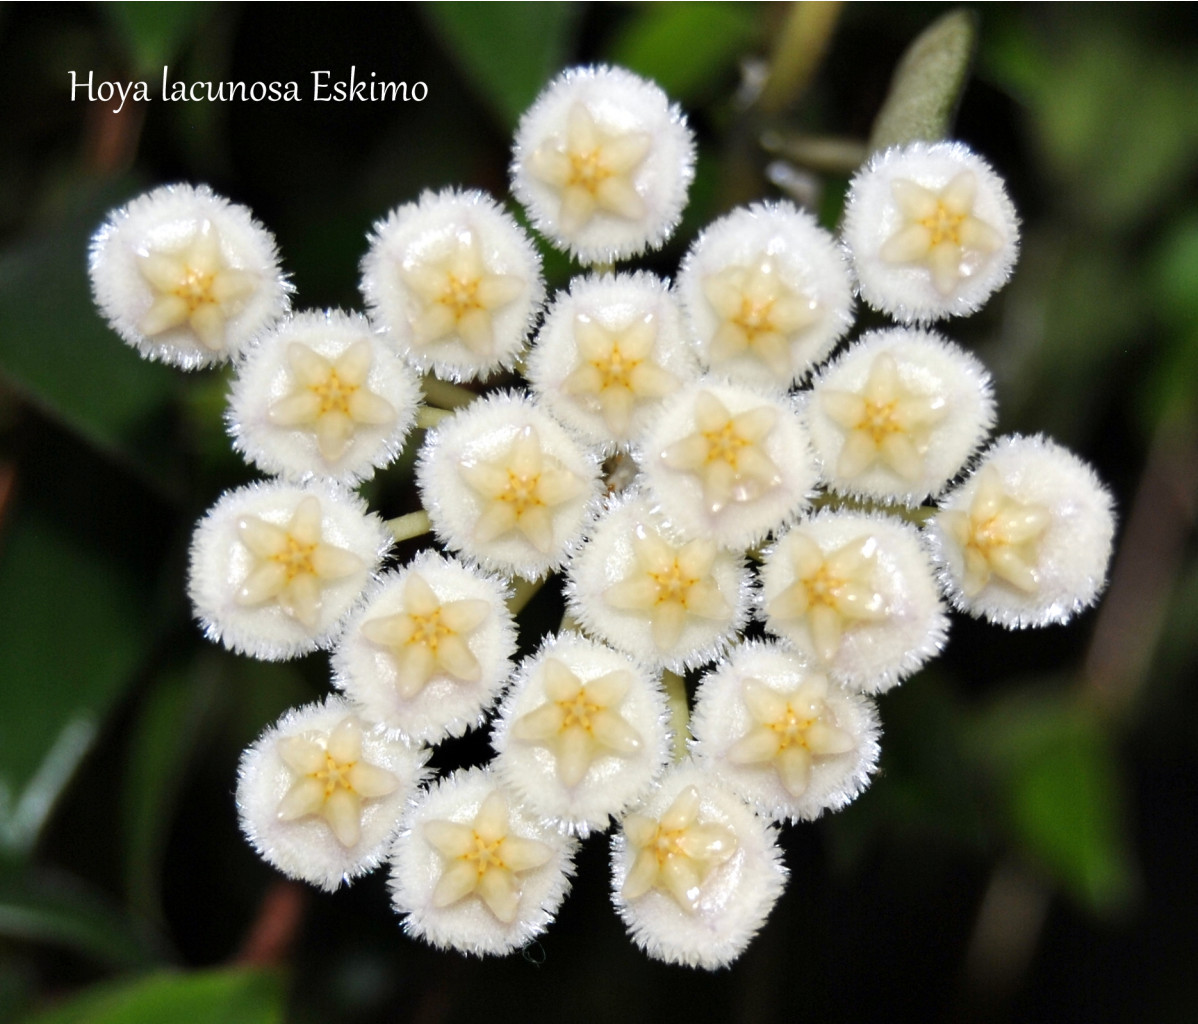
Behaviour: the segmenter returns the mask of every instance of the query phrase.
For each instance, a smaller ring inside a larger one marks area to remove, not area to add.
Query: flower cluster
[[[655,85],[620,69],[586,68],[559,76],[519,123],[512,166],[513,192],[542,236],[590,267],[547,303],[536,245],[492,197],[448,189],[400,206],[375,225],[361,269],[366,313],[293,312],[270,237],[247,212],[201,188],[161,188],[117,211],[92,243],[95,299],[118,333],[148,356],[192,367],[232,357],[236,369],[226,421],[235,447],[272,479],[226,493],[196,527],[188,592],[208,637],[253,658],[281,659],[329,649],[336,696],[288,713],[244,754],[237,799],[245,835],[284,873],[331,889],[388,860],[393,901],[410,935],[471,954],[509,953],[545,929],[568,891],[577,844],[611,827],[613,905],[649,956],[712,969],[733,961],[763,923],[786,883],[776,829],[843,808],[867,786],[880,756],[877,696],[905,681],[945,645],[951,607],[1012,628],[1061,622],[1098,599],[1114,535],[1111,499],[1088,467],[1046,438],[988,438],[998,416],[988,373],[978,360],[929,325],[976,309],[1009,277],[1018,251],[1018,222],[999,176],[960,143],[916,144],[878,153],[851,183],[839,239],[786,201],[737,209],[702,231],[672,281],[608,265],[661,245],[676,227],[692,174],[694,142],[684,117]],[[352,490],[396,459],[418,414],[419,373],[458,386],[456,411],[431,409],[415,471],[423,509],[384,524]],[[554,571],[566,578],[563,626],[516,666],[518,598]],[[495,759],[426,781],[429,746],[488,722]],[[855,296],[899,322],[846,343]],[[431,530],[437,543],[403,566],[388,561],[391,540]],[[489,375],[519,368],[528,386],[481,392]],[[768,637],[745,639],[752,620]]]

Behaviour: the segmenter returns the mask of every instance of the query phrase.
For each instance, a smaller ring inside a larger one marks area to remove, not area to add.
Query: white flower
[[[515,625],[505,603],[507,589],[499,579],[428,549],[401,570],[386,574],[346,625],[345,633],[333,657],[334,682],[363,706],[374,719],[416,741],[434,743],[478,725],[508,679],[516,644]]]
[[[419,457],[417,477],[424,504],[439,540],[487,568],[536,579],[559,566],[580,541],[599,487],[599,466],[554,420],[528,399],[513,393],[500,393],[478,400],[443,423],[429,435]]]
[[[741,555],[721,549],[710,537],[681,538],[643,497],[631,496],[609,508],[597,522],[586,544],[569,563],[567,593],[571,612],[587,631],[648,664],[681,672],[712,660],[747,622],[750,602],[749,575]]]
[[[179,184],[155,189],[113,212],[91,241],[89,268],[95,302],[116,332],[144,356],[189,369],[210,365],[239,355],[254,337],[287,311],[291,287],[280,270],[275,240],[247,209],[213,193],[208,187]]]
[[[1044,437],[1000,437],[983,457],[973,475],[940,502],[941,511],[927,528],[935,551],[945,570],[942,579],[953,606],[1007,627],[1018,628],[1064,622],[1096,601],[1105,584],[1114,533],[1113,501],[1090,467],[1070,452]]]
[[[948,623],[931,563],[915,528],[887,516],[826,510],[794,527],[765,552],[761,572],[761,603],[767,630],[790,641],[817,666],[845,686],[877,693],[892,687],[939,653],[947,638]]]
[[[528,211],[535,229],[585,264],[608,263],[663,245],[678,223],[693,175],[694,141],[683,114],[655,84],[620,68],[588,67],[567,70],[544,89],[532,107],[523,116],[516,132],[512,169],[513,192]]]
[[[646,272],[574,278],[568,291],[555,297],[527,361],[526,378],[548,411],[586,442],[609,451],[635,440],[652,419],[664,400],[683,383],[698,376],[698,365],[684,335],[681,313],[667,283]]]
[[[374,226],[370,247],[362,262],[362,291],[371,313],[388,329],[400,352],[417,368],[451,380],[484,378],[499,370],[511,368],[521,352],[544,295],[540,258],[528,236],[494,199],[481,192],[448,190],[424,193],[418,201],[398,208]]]
[[[408,811],[392,852],[390,888],[395,909],[404,916],[404,930],[439,947],[479,955],[507,953],[524,945],[547,928],[568,890],[576,841],[527,813],[487,770],[474,769],[456,772],[429,788]]]
[[[330,645],[393,540],[381,520],[367,512],[362,500],[329,484],[292,485],[255,483],[226,493],[200,521],[192,541],[188,592],[207,636],[240,653],[267,660],[284,660]]]
[[[711,773],[686,761],[668,773],[648,801],[624,820],[623,830],[612,839],[613,896],[616,908],[638,946],[658,960],[713,969],[728,965],[742,953],[765,920],[784,887],[786,874],[772,829]]]
[[[228,424],[236,447],[265,472],[297,479],[312,475],[327,476],[347,485],[366,479],[397,456],[415,420],[421,390],[413,371],[386,345],[363,315],[334,311],[301,313],[288,319],[258,341],[241,364],[231,390]]]
[[[244,834],[263,858],[289,876],[332,890],[377,866],[386,855],[409,796],[422,779],[426,753],[413,751],[405,743],[362,721],[351,704],[336,696],[319,703],[291,710],[244,752],[239,769],[237,805]]]
[[[666,518],[688,538],[705,537],[726,548],[744,550],[798,515],[818,479],[806,430],[787,398],[702,378],[668,400],[644,442],[643,472],[652,498]]]
[[[913,505],[941,492],[977,450],[996,419],[989,374],[976,358],[934,333],[916,329],[894,328],[867,333],[818,375],[807,398],[806,418],[822,473],[833,491]]]
[[[592,829],[601,830],[644,794],[669,761],[670,745],[665,699],[656,677],[627,655],[571,632],[550,638],[535,655],[521,663],[503,704],[491,741],[497,752],[496,770],[530,811],[563,822],[584,837]]]
[[[702,678],[692,719],[696,758],[763,813],[777,821],[812,819],[848,804],[866,787],[879,757],[880,724],[872,700],[830,681],[801,655],[776,643],[750,642],[734,650],[728,659]]]
[[[785,391],[827,356],[852,323],[852,287],[847,266],[839,246],[812,216],[786,202],[757,204],[736,210],[710,225],[691,247],[678,273],[678,290],[705,367],[738,383]]]
[[[972,314],[1009,279],[1018,254],[1018,219],[1001,178],[964,144],[956,142],[918,143],[892,148],[874,156],[852,181],[846,201],[843,235],[852,257],[863,300],[903,322],[929,322],[948,316]]]

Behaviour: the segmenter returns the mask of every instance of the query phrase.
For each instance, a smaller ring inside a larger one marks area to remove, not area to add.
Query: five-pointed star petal
[[[701,797],[695,785],[682,790],[659,820],[640,814],[631,814],[624,821],[624,832],[635,859],[623,885],[622,895],[627,901],[635,900],[655,888],[668,892],[682,909],[690,913],[697,911],[702,894],[702,885],[713,870],[732,856],[737,848],[736,836],[731,830],[721,825],[702,821],[700,817]]]
[[[948,408],[944,397],[919,395],[904,384],[895,357],[888,352],[880,352],[872,363],[867,381],[859,393],[826,388],[819,394],[823,411],[845,432],[845,440],[835,470],[841,478],[852,479],[879,462],[904,479],[910,481],[917,479],[924,471],[924,456],[932,428],[947,416]]]
[[[781,482],[781,474],[767,453],[763,443],[773,429],[777,419],[777,411],[769,406],[761,406],[733,415],[712,392],[699,391],[694,404],[695,431],[662,451],[661,459],[671,469],[694,474],[701,482],[704,498],[713,515],[730,503],[752,501]]]
[[[973,215],[978,180],[970,170],[956,174],[940,191],[926,188],[909,179],[896,179],[892,184],[892,192],[902,217],[902,226],[882,245],[881,256],[885,261],[898,264],[922,264],[930,272],[934,286],[943,295],[950,295],[969,272],[967,258],[969,254],[988,256],[1001,248],[1002,238],[992,225]]]
[[[652,357],[657,335],[657,317],[650,313],[621,328],[606,328],[589,315],[579,314],[575,320],[574,335],[579,355],[577,366],[563,382],[563,390],[568,394],[577,396],[599,411],[610,430],[618,436],[626,436],[636,403],[663,397],[671,393],[678,383],[674,375],[663,369]]]
[[[828,683],[824,676],[816,674],[809,677],[792,691],[780,692],[754,679],[745,679],[743,686],[743,699],[753,722],[751,729],[729,749],[727,756],[732,763],[742,765],[772,764],[787,792],[793,797],[800,797],[807,788],[815,759],[849,753],[857,747],[851,734],[838,727],[835,716],[827,703]]]
[[[964,557],[963,591],[967,597],[973,597],[989,584],[995,576],[1025,593],[1034,594],[1038,588],[1038,545],[1051,520],[1050,510],[1037,504],[1019,502],[1006,493],[1000,476],[993,466],[986,466],[978,473],[978,486],[968,512],[945,510],[937,515],[948,535],[959,545]]]
[[[706,277],[702,283],[704,295],[721,322],[712,339],[710,352],[712,363],[721,363],[747,353],[759,359],[782,381],[788,381],[794,373],[789,345],[794,337],[819,320],[818,305],[806,296],[791,289],[781,281],[777,264],[770,256],[764,256],[748,265],[733,265]]]
[[[475,528],[475,540],[482,544],[516,530],[540,553],[546,554],[554,544],[553,509],[582,493],[585,482],[543,451],[535,427],[523,427],[510,447],[498,458],[463,463],[458,466],[458,471],[467,484],[484,500]]]
[[[243,516],[238,522],[239,539],[253,556],[253,566],[236,595],[237,603],[244,605],[258,605],[273,600],[290,616],[310,630],[316,629],[321,605],[321,590],[326,583],[342,579],[365,568],[362,560],[351,551],[322,542],[322,512],[319,499],[312,495],[307,495],[298,503],[287,526],[279,526],[252,515]]]
[[[344,453],[359,425],[379,426],[394,422],[397,412],[386,400],[368,388],[366,382],[373,360],[370,341],[362,340],[351,345],[333,361],[324,357],[305,344],[293,341],[287,348],[287,359],[293,387],[289,393],[269,406],[268,419],[279,427],[305,429],[314,432],[322,458],[331,463],[338,460]]]
[[[732,610],[721,593],[711,572],[718,550],[714,543],[704,538],[696,538],[677,549],[655,531],[646,530],[634,537],[633,543],[636,565],[623,580],[607,588],[602,596],[608,604],[620,610],[646,612],[650,618],[654,643],[660,651],[671,650],[678,642],[690,615],[713,620],[727,619]]]
[[[403,612],[364,622],[360,630],[368,640],[390,650],[398,666],[397,688],[404,699],[409,700],[416,696],[434,675],[442,674],[464,682],[477,682],[481,677],[481,667],[467,643],[468,636],[484,622],[490,613],[490,606],[483,600],[442,601],[422,576],[414,571],[409,573],[404,583]]]
[[[168,252],[152,250],[138,255],[137,268],[154,293],[152,304],[140,321],[140,330],[149,337],[186,325],[207,349],[217,351],[225,346],[225,324],[243,308],[244,301],[257,287],[258,281],[254,274],[229,266],[221,250],[220,238],[214,225],[205,219],[184,248]]]
[[[771,619],[785,620],[805,618],[818,656],[825,662],[831,662],[839,651],[844,631],[857,621],[878,621],[887,615],[884,596],[874,588],[872,580],[876,565],[877,542],[871,537],[860,538],[826,554],[817,543],[798,530],[788,538],[795,581],[768,603],[767,614]]]
[[[534,176],[557,190],[561,197],[558,218],[561,230],[567,235],[576,234],[599,212],[632,220],[644,216],[645,205],[634,184],[635,173],[649,153],[652,141],[648,133],[637,131],[610,131],[598,125],[584,103],[576,102],[569,111],[565,137],[556,136],[531,154],[529,168]]]
[[[459,234],[451,251],[438,260],[409,262],[400,269],[401,280],[417,300],[421,310],[413,321],[415,345],[420,346],[457,336],[474,354],[488,356],[494,348],[493,314],[513,302],[528,287],[527,282],[518,275],[493,273],[487,266],[477,239],[473,233],[466,231]]]
[[[361,829],[362,801],[389,795],[399,787],[399,781],[391,772],[362,760],[362,728],[355,717],[347,717],[328,734],[307,734],[280,738],[277,743],[278,755],[296,778],[278,805],[277,815],[281,821],[292,821],[311,815],[321,816],[344,847],[353,847],[358,841]]]
[[[449,906],[472,894],[477,895],[499,921],[509,924],[515,920],[522,888],[518,875],[545,865],[553,855],[552,848],[539,841],[518,836],[511,832],[507,799],[501,791],[495,789],[484,800],[472,822],[468,824],[441,820],[426,822],[422,829],[424,837],[442,859],[443,867],[432,896],[432,903],[439,908]]]
[[[612,672],[584,683],[559,658],[546,658],[539,675],[548,701],[512,722],[511,734],[516,740],[549,748],[555,757],[557,775],[562,785],[570,789],[580,783],[596,757],[608,754],[627,757],[642,747],[641,735],[621,716],[618,710],[632,683],[632,674],[625,670]]]

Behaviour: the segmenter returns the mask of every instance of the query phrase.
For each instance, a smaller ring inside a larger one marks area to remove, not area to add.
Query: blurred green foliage
[[[182,587],[191,525],[222,489],[246,477],[220,427],[224,377],[182,375],[135,358],[91,311],[85,272],[87,240],[107,209],[152,183],[202,179],[254,209],[276,232],[303,305],[357,304],[356,269],[371,222],[424,188],[456,183],[505,192],[509,131],[549,74],[576,61],[620,62],[658,79],[687,109],[700,136],[699,173],[683,233],[651,265],[669,275],[693,233],[732,195],[773,196],[760,136],[867,140],[904,47],[948,8],[938,4],[849,5],[806,92],[769,118],[747,106],[741,80],[759,81],[789,12],[780,4],[437,4],[355,10],[257,5],[118,3],[87,6],[8,5],[0,31],[0,375],[0,1016],[49,1022],[375,1020],[399,1013],[426,1020],[555,1013],[582,992],[580,1015],[788,1016],[797,976],[810,1014],[829,1021],[886,1017],[914,989],[929,1020],[1144,1020],[1128,991],[1150,992],[1155,1020],[1191,1019],[1194,987],[1173,965],[1198,955],[1189,920],[1198,908],[1188,874],[1198,836],[1197,718],[1192,688],[1198,607],[1193,527],[1198,356],[1198,93],[1193,15],[1179,7],[986,5],[977,12],[977,60],[955,126],[1009,178],[1026,230],[1020,272],[986,312],[946,330],[981,353],[995,374],[1002,431],[1048,431],[1092,461],[1114,489],[1127,533],[1107,602],[1071,627],[1018,636],[958,621],[944,659],[882,700],[883,767],[871,790],[841,815],[784,833],[795,881],[759,940],[732,970],[710,978],[653,965],[629,947],[607,905],[603,841],[590,840],[562,919],[527,957],[478,964],[417,946],[401,936],[378,878],[340,894],[295,896],[300,921],[271,955],[284,974],[248,966],[246,946],[279,884],[238,837],[232,800],[238,752],[283,709],[326,692],[326,660],[262,667],[211,648],[191,622]],[[429,83],[424,104],[149,104],[120,114],[70,96],[68,70],[155,86],[165,63],[186,80],[298,80],[306,94],[313,68]],[[1014,871],[1051,909],[1022,936],[1028,958],[1014,976],[973,960],[991,878]],[[410,510],[411,488],[398,478],[372,487],[372,500],[390,515]],[[820,210],[836,210],[843,177],[811,174]],[[444,756],[485,759],[482,742],[462,741]],[[563,285],[570,268],[554,258],[550,283]],[[1139,956],[1159,942],[1176,958]],[[957,74],[972,43],[956,39]]]

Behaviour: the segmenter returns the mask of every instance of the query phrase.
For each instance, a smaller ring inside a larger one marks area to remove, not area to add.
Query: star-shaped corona
[[[578,351],[578,364],[563,383],[563,390],[599,411],[611,432],[619,437],[626,436],[636,403],[661,398],[671,393],[677,385],[677,378],[659,365],[652,356],[657,334],[657,317],[651,313],[636,319],[621,329],[607,329],[585,313],[575,317],[574,334]]]
[[[339,843],[348,848],[357,845],[361,832],[362,801],[388,796],[399,788],[400,782],[390,771],[362,760],[362,727],[355,717],[345,719],[329,733],[311,733],[281,737],[277,742],[278,755],[296,779],[278,804],[277,817],[282,821],[292,821],[312,815],[323,817]]]
[[[942,189],[927,188],[911,180],[899,178],[891,182],[892,194],[901,215],[901,226],[881,247],[881,259],[894,264],[917,264],[927,268],[937,291],[943,296],[951,295],[963,278],[976,272],[975,262],[987,259],[1003,245],[1002,237],[995,227],[975,215],[975,199],[978,185],[976,176],[968,170],[956,174]]]
[[[662,461],[671,469],[694,474],[701,482],[704,499],[711,514],[715,514],[729,504],[751,502],[781,482],[781,475],[762,445],[778,419],[776,410],[766,404],[734,415],[711,391],[700,390],[694,404],[695,431],[662,451]]]
[[[643,530],[632,540],[637,564],[624,579],[607,588],[602,597],[608,604],[618,609],[645,613],[651,621],[653,640],[660,652],[675,648],[690,615],[710,620],[728,619],[732,613],[711,572],[718,553],[718,547],[708,539],[698,538],[679,546],[672,545],[656,531]]]
[[[619,709],[632,683],[632,674],[627,671],[612,672],[584,683],[560,660],[551,657],[544,660],[540,674],[547,701],[535,710],[516,719],[511,726],[511,736],[519,741],[548,748],[555,756],[557,776],[564,787],[571,788],[581,782],[595,759],[605,753],[628,757],[642,747],[642,738],[620,713]]]
[[[742,691],[743,699],[753,722],[752,728],[729,749],[726,756],[734,764],[749,766],[772,766],[786,790],[793,798],[801,797],[808,787],[814,760],[849,753],[857,747],[851,734],[838,727],[834,713],[826,702],[828,683],[824,675],[812,674],[796,688],[787,692],[780,692],[753,679],[745,679]]]
[[[698,910],[703,893],[703,884],[714,869],[729,860],[736,851],[737,839],[731,830],[719,824],[704,822],[700,815],[700,792],[693,784],[683,789],[658,820],[642,814],[630,814],[624,821],[624,833],[634,858],[622,889],[622,898],[632,902],[656,888],[669,894],[684,911],[693,914]]]
[[[420,312],[413,318],[414,342],[419,347],[455,337],[459,338],[478,356],[490,356],[494,348],[493,315],[516,300],[527,288],[527,282],[519,275],[494,273],[487,267],[476,236],[469,232],[461,232],[449,253],[435,260],[415,261],[400,267],[399,272],[403,282],[418,301]]]
[[[787,537],[787,550],[792,562],[794,582],[766,605],[767,622],[805,620],[817,653],[824,662],[831,662],[839,652],[844,631],[858,621],[879,621],[887,615],[884,596],[876,590],[872,582],[876,564],[877,541],[872,537],[861,538],[825,554],[817,543],[799,531],[794,531]]]
[[[552,509],[582,494],[585,485],[581,479],[543,451],[535,426],[524,426],[506,452],[494,459],[461,464],[458,468],[461,477],[483,501],[483,507],[475,526],[475,541],[484,543],[516,531],[541,554],[549,553],[554,543]]]
[[[859,393],[823,388],[819,397],[823,410],[844,432],[845,439],[836,467],[837,475],[850,480],[879,462],[905,480],[917,480],[924,471],[924,458],[930,432],[947,414],[947,404],[944,397],[919,395],[903,384],[895,357],[886,351],[874,358],[867,381]]]
[[[271,404],[268,409],[268,419],[277,426],[306,430],[314,433],[321,456],[332,464],[341,458],[359,425],[385,426],[396,421],[396,411],[391,404],[367,387],[367,378],[373,362],[371,343],[364,340],[352,345],[336,359],[328,359],[303,343],[293,342],[287,348],[287,362],[293,386],[289,393]]]
[[[1035,594],[1038,588],[1038,544],[1050,524],[1050,510],[1044,506],[1017,501],[1005,492],[1000,475],[994,467],[988,465],[979,470],[977,490],[968,511],[944,510],[937,517],[946,533],[960,548],[964,556],[963,592],[968,598],[977,595],[996,577],[1026,594]]]
[[[468,645],[469,636],[483,624],[492,612],[487,601],[473,599],[441,601],[428,583],[419,573],[411,571],[404,580],[403,612],[384,617],[369,619],[362,624],[361,632],[371,642],[387,648],[395,659],[398,670],[397,688],[405,701],[415,697],[435,674],[446,675],[464,682],[477,682],[482,676],[481,666]]]
[[[237,604],[255,606],[274,601],[291,617],[311,631],[317,627],[321,603],[321,590],[327,584],[347,577],[365,568],[362,559],[351,551],[325,543],[322,539],[322,511],[319,499],[310,494],[301,499],[286,526],[277,525],[254,515],[243,515],[238,522],[238,537],[251,554],[254,565],[236,593]]]
[[[598,125],[584,103],[576,102],[569,108],[564,135],[552,137],[530,155],[529,170],[539,180],[557,190],[561,198],[557,218],[561,231],[567,235],[575,235],[600,212],[631,220],[645,216],[645,205],[634,184],[635,173],[648,155],[652,139],[646,131],[614,131]]]
[[[820,319],[819,304],[790,288],[781,280],[777,263],[764,253],[757,261],[746,265],[733,265],[705,277],[702,282],[703,294],[720,321],[710,344],[711,363],[718,365],[745,354],[751,354],[779,379],[788,380],[794,375],[790,344],[795,337]]]
[[[423,823],[423,836],[441,857],[442,869],[432,895],[432,904],[438,908],[447,907],[473,895],[482,901],[498,921],[508,925],[515,920],[522,889],[519,875],[545,865],[554,856],[552,848],[539,841],[518,836],[511,831],[507,799],[501,791],[495,789],[484,800],[470,824],[436,819]]]
[[[152,303],[139,322],[139,329],[147,336],[154,337],[176,328],[186,326],[206,349],[215,352],[225,349],[226,323],[241,311],[245,301],[254,291],[258,282],[254,274],[231,267],[222,252],[219,232],[210,220],[203,220],[185,245],[172,250],[152,249],[138,255],[137,270],[153,292]]]

